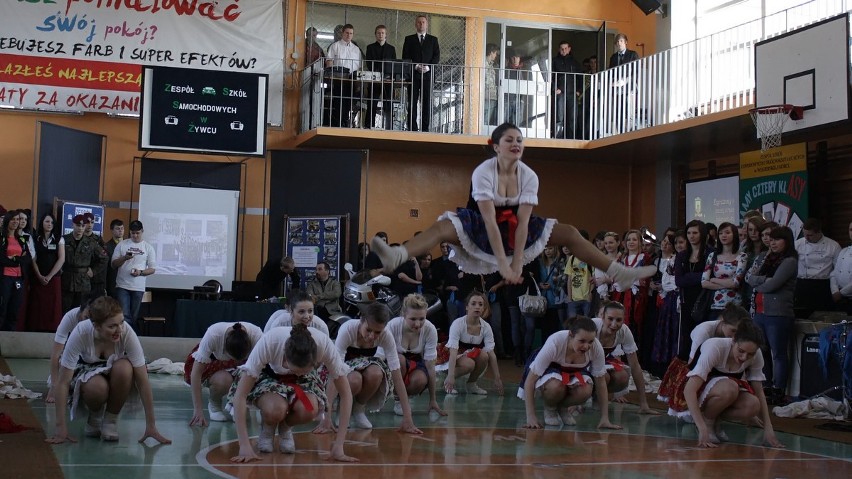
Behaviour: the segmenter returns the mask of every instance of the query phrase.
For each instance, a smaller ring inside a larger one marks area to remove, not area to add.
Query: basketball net
[[[780,146],[784,126],[790,118],[790,114],[794,108],[792,105],[774,105],[765,107],[755,108],[750,110],[750,115],[754,123],[761,140],[761,151],[763,151]]]

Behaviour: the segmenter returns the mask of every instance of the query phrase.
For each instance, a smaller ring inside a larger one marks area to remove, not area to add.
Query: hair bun
[[[243,327],[240,322],[238,322],[234,324],[233,327],[234,330],[239,330],[243,329]]]

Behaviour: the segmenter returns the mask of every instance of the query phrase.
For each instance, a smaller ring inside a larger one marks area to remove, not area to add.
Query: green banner
[[[805,142],[759,151],[745,152],[740,154],[740,218],[749,210],[759,210],[766,219],[774,221],[780,225],[790,227],[793,232],[794,238],[798,238],[802,230],[803,222],[808,216],[808,178],[806,158],[807,152]]]
[[[801,233],[803,223],[808,215],[808,171],[801,171],[792,173],[744,179],[740,180],[740,214],[741,218],[748,210],[757,210],[762,212],[765,218],[771,219],[781,225],[790,226],[796,239]]]

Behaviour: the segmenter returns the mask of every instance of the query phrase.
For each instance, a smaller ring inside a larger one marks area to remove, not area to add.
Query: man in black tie
[[[428,27],[428,18],[424,15],[418,15],[415,22],[417,33],[406,37],[404,41],[402,58],[409,60],[414,64],[414,71],[408,116],[408,127],[410,131],[418,131],[416,119],[418,99],[421,105],[421,112],[420,131],[428,132],[432,111],[432,69],[440,60],[440,51],[437,37],[427,33]]]
[[[631,79],[631,74],[635,74],[635,70],[627,68],[613,81],[614,90],[613,101],[611,106],[614,110],[615,116],[614,133],[622,133],[635,129],[636,106],[635,81]],[[640,59],[638,53],[627,48],[628,39],[625,34],[620,33],[615,36],[615,44],[616,50],[611,57],[609,63],[609,68],[615,68]],[[625,116],[627,118],[619,118]]]
[[[380,72],[383,80],[391,79],[393,74],[392,61],[396,59],[396,51],[394,46],[386,42],[387,36],[387,28],[383,25],[378,25],[375,29],[376,42],[367,46],[366,54],[367,68],[374,72]],[[391,104],[390,100],[392,94],[390,85],[384,86],[380,83],[371,85],[371,92],[367,112],[367,118],[364,124],[364,128],[370,128],[375,119],[375,108],[377,100],[381,101],[381,107],[382,123],[385,129],[391,129]]]

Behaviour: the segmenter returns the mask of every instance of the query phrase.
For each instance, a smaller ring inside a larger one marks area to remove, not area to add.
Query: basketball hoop
[[[799,120],[803,117],[803,108],[787,104],[780,105],[773,105],[750,109],[749,112],[761,140],[761,151],[765,151],[772,148],[780,146],[784,126],[788,119]]]

